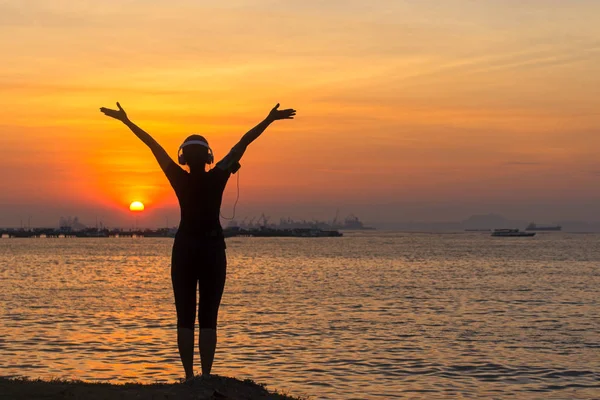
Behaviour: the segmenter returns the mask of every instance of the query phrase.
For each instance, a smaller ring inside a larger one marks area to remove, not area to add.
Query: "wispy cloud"
[[[523,166],[535,166],[542,165],[544,164],[540,162],[536,162],[518,161],[512,161],[508,162],[502,163],[502,165]]]
[[[359,175],[371,173],[366,171],[355,169],[346,169],[326,168],[319,168],[314,171],[327,173],[342,174],[346,174]]]

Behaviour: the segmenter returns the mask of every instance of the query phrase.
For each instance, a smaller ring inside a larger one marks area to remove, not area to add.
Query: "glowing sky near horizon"
[[[97,108],[121,103],[133,121],[151,133],[174,158],[180,142],[191,132],[206,135],[218,159],[276,103],[299,110],[296,120],[276,122],[249,150],[242,162],[239,213],[248,215],[269,209],[274,214],[311,218],[334,214],[337,208],[360,215],[364,220],[459,219],[476,212],[495,211],[516,218],[556,220],[561,218],[598,219],[600,192],[600,132],[600,2],[551,0],[425,1],[241,1],[213,2],[185,0],[72,1],[0,1],[0,170],[0,226],[16,225],[21,217],[33,214],[40,223],[57,220],[59,215],[102,216],[116,221],[126,216],[131,201],[143,201],[148,218],[177,215],[176,198],[149,151],[122,125],[103,116]],[[228,215],[235,196],[235,183],[232,179],[225,193],[224,213]]]

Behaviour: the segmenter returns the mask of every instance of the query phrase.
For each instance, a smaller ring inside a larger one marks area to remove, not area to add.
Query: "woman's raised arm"
[[[131,121],[130,121],[125,112],[118,102],[117,103],[118,110],[109,109],[104,107],[100,108],[100,111],[104,113],[105,115],[116,119],[122,122],[131,129],[134,134],[148,146],[154,155],[160,166],[164,172],[173,161],[168,154],[150,135]]]
[[[216,166],[225,169],[230,169],[239,162],[245,151],[248,145],[260,136],[273,121],[284,119],[293,119],[296,114],[296,110],[292,109],[279,110],[279,102],[270,112],[266,118],[261,122],[245,134],[235,146],[231,150]]]

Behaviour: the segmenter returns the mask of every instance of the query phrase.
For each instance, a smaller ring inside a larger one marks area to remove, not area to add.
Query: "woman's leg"
[[[200,293],[199,316],[200,330],[199,345],[203,377],[210,375],[216,349],[217,339],[217,328],[218,311],[225,284],[226,274],[226,260],[225,249],[219,249],[212,253],[199,278],[200,286]]]
[[[194,346],[194,329],[186,328],[178,326],[177,329],[177,338],[178,348],[180,356],[185,372],[186,380],[194,377],[193,368]]]
[[[200,354],[202,371],[202,375],[206,376],[210,375],[216,349],[217,339],[217,335],[216,328],[200,328],[199,343]]]
[[[180,357],[185,371],[186,379],[193,378],[194,336],[194,329],[196,309],[196,301],[197,279],[190,255],[185,246],[175,240],[173,250],[171,272],[177,315],[177,340]]]

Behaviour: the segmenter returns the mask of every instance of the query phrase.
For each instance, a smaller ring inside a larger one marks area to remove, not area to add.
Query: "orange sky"
[[[55,223],[60,215],[79,215],[86,223],[99,216],[112,223],[129,223],[129,202],[143,200],[148,224],[177,218],[176,199],[149,150],[122,125],[103,116],[97,109],[120,101],[132,120],[152,134],[174,158],[180,142],[191,132],[207,136],[218,159],[276,103],[299,110],[296,120],[275,123],[248,151],[242,162],[239,213],[243,216],[268,211],[274,216],[317,218],[333,217],[338,206],[344,215],[353,211],[367,221],[422,219],[460,219],[477,212],[499,212],[514,218],[557,220],[561,218],[598,219],[600,164],[598,160],[600,117],[600,2],[551,0],[425,1],[249,1],[210,2],[186,0],[158,1],[30,1],[0,2],[0,160],[0,226],[18,225],[20,219],[32,214],[39,225]],[[236,188],[233,179],[226,190],[223,213],[230,216]]]

